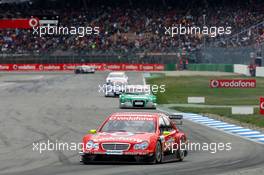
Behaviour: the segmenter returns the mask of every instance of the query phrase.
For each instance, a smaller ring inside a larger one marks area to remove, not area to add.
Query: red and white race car
[[[119,113],[115,113],[109,116],[97,130],[90,130],[90,133],[83,137],[83,145],[82,152],[80,152],[80,161],[85,164],[88,164],[95,161],[105,160],[122,161],[133,161],[140,162],[161,163],[170,160],[178,160],[182,161],[187,154],[186,146],[187,142],[187,136],[176,127],[176,120],[181,122],[182,116],[174,114],[170,115],[162,113],[127,112],[121,112]]]

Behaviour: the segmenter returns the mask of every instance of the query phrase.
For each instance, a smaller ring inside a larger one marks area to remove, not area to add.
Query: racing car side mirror
[[[88,132],[91,134],[96,134],[97,131],[94,129],[92,129]]]

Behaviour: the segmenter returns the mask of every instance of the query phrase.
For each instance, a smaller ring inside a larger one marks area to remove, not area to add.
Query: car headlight
[[[86,149],[92,149],[94,146],[94,142],[91,140],[87,142],[86,145]]]
[[[144,150],[148,148],[149,144],[147,141],[144,141],[140,143],[134,145],[134,149],[137,150]]]
[[[130,99],[128,99],[121,95],[120,99],[121,101],[121,103],[130,102]]]
[[[95,142],[91,140],[87,142],[86,145],[86,149],[90,149],[88,150],[95,149],[99,149],[99,143],[93,143]]]
[[[96,150],[100,149],[99,148],[99,143],[94,143],[93,148]]]
[[[125,98],[124,101],[126,102],[130,102],[130,99]]]

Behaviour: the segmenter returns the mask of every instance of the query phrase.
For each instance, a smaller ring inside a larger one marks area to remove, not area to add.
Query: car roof
[[[150,88],[150,85],[128,85],[125,87],[130,88],[140,88],[145,89],[146,88]]]
[[[125,72],[110,72],[109,75],[121,75],[125,74]]]
[[[139,90],[143,92],[144,91],[145,92],[146,91],[150,91],[150,85],[128,85],[125,87],[127,91],[128,89],[129,93],[131,89],[133,91],[138,91]]]
[[[158,118],[160,117],[162,113],[156,112],[115,112],[117,113],[113,113],[113,114],[109,116],[112,117],[132,117],[130,116],[135,117],[145,117]]]

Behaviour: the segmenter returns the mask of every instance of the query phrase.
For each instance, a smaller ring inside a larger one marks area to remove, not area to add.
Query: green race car
[[[152,94],[151,90],[150,92],[150,87],[145,85],[129,85],[125,88],[127,89],[119,96],[119,104],[120,108],[143,108],[156,109],[157,104],[156,101],[156,96]]]

